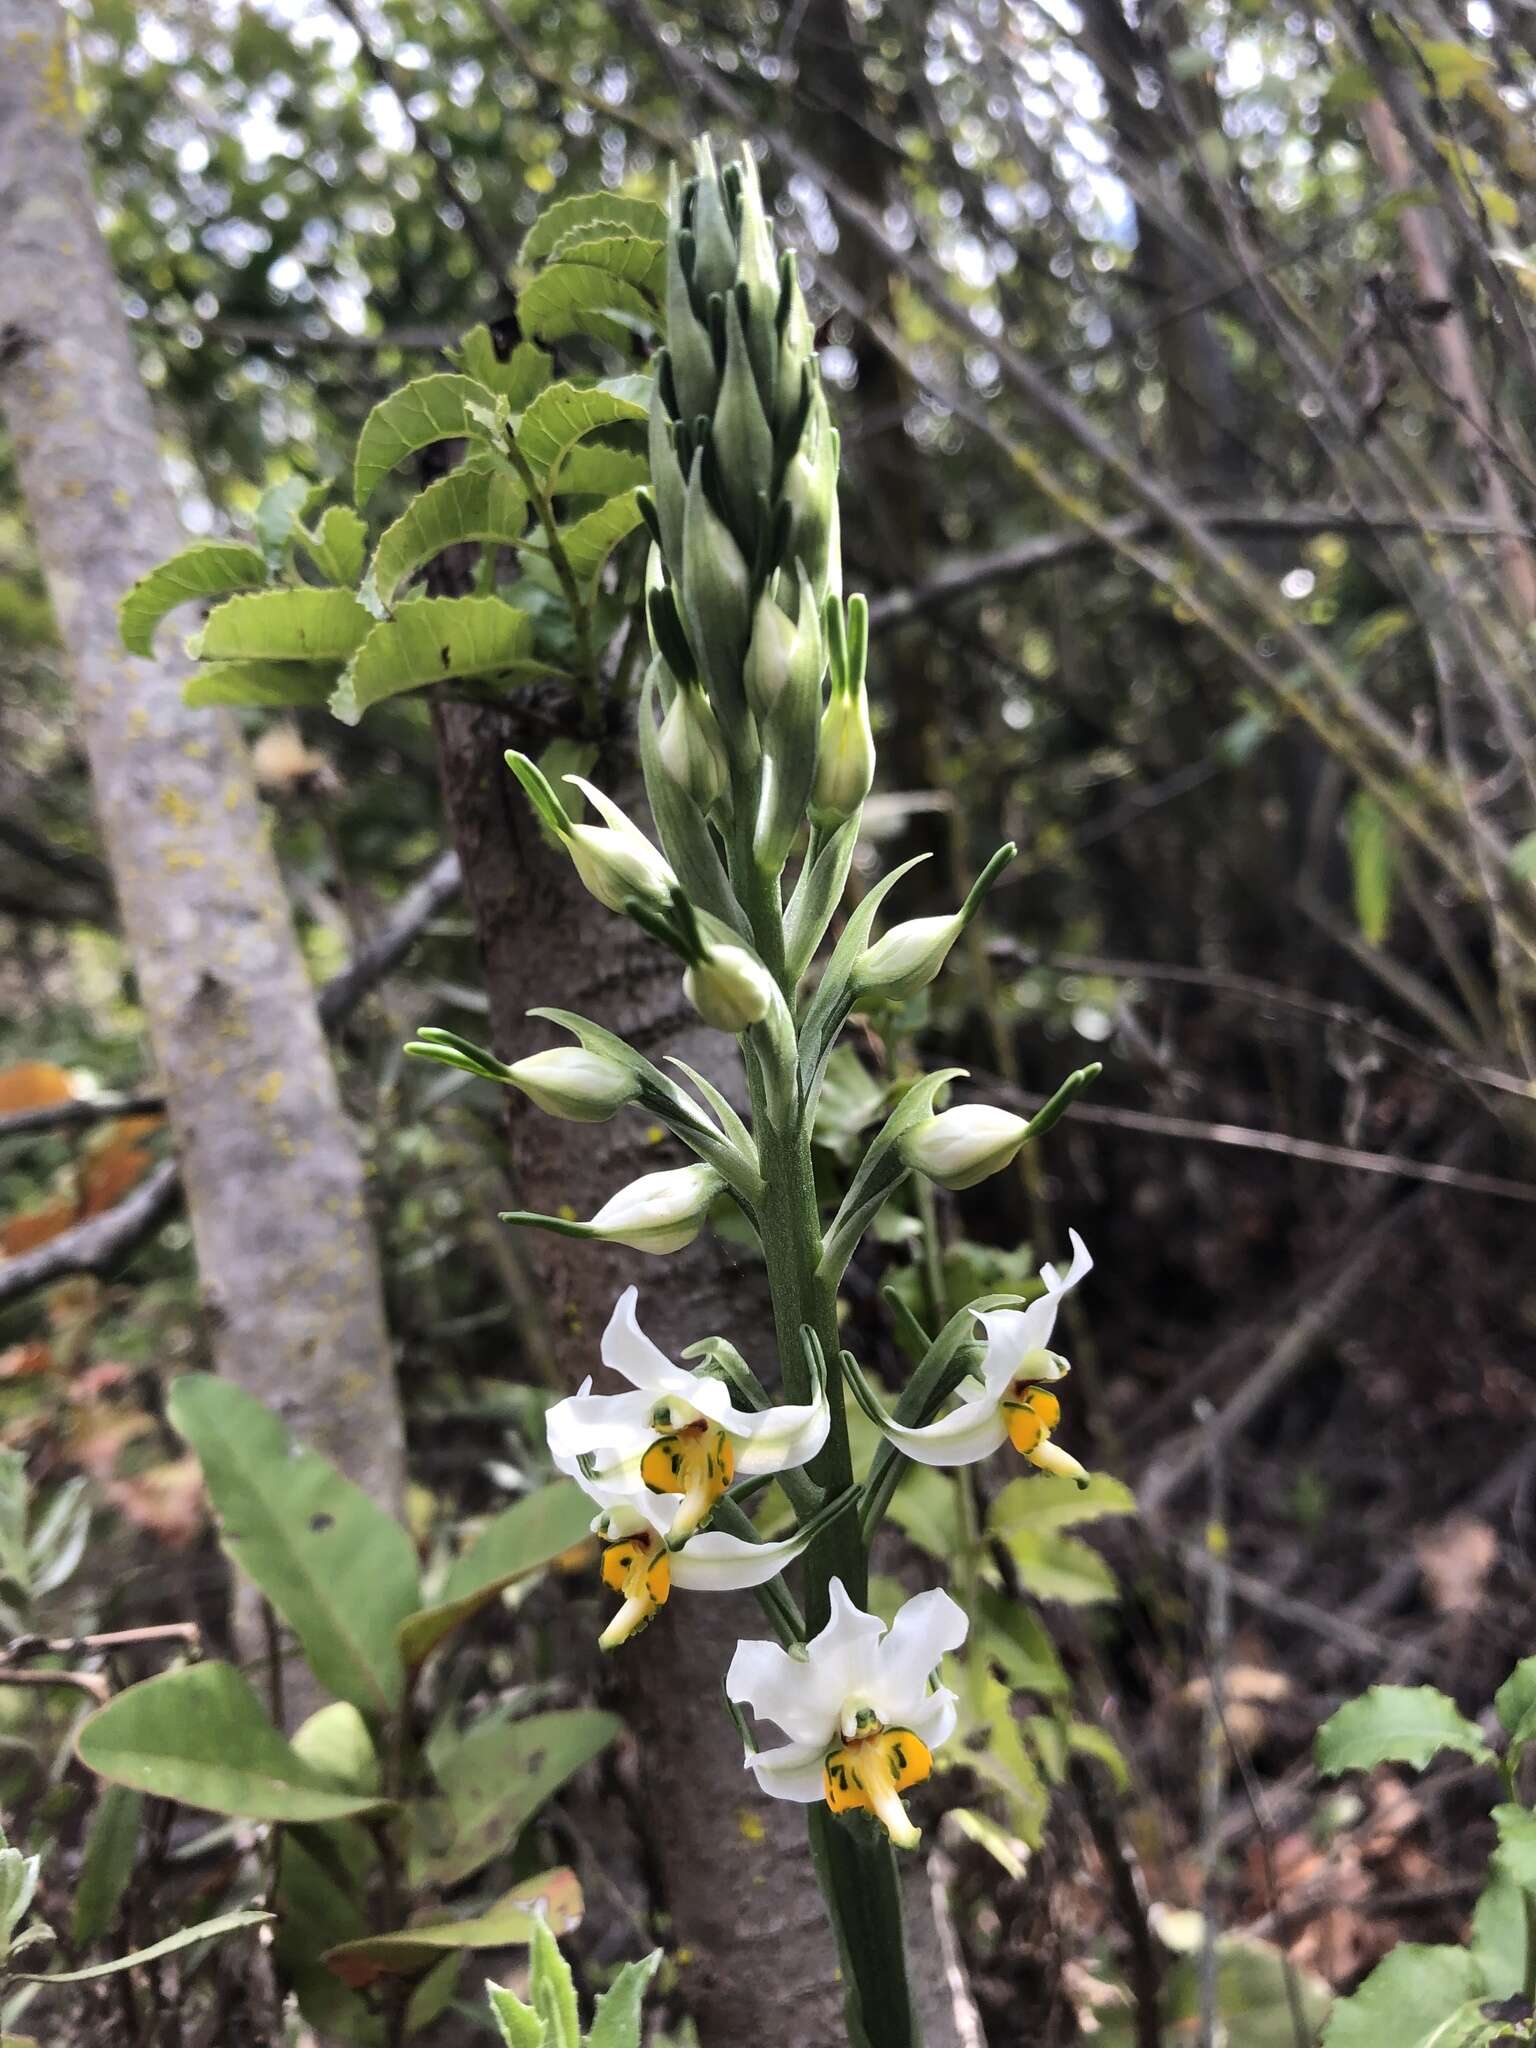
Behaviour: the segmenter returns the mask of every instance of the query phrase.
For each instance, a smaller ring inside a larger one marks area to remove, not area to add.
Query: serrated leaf
[[[570,449],[561,463],[554,486],[554,495],[591,495],[606,498],[646,483],[649,473],[648,459],[639,451],[614,447],[592,440]]]
[[[231,598],[211,612],[202,630],[189,644],[189,651],[207,662],[231,660],[335,662],[348,660],[375,621],[351,593],[340,589],[289,588],[273,589]]]
[[[413,1882],[447,1886],[461,1881],[511,1845],[524,1826],[567,1778],[607,1747],[622,1730],[616,1716],[596,1711],[573,1710],[541,1713],[514,1722],[488,1715],[462,1736],[437,1735],[429,1745],[429,1759],[443,1791],[452,1823],[452,1837],[440,1846],[417,1842],[412,1862]]]
[[[638,491],[631,490],[609,500],[569,525],[559,529],[559,537],[569,565],[579,586],[588,591],[594,585],[613,549],[641,523]]]
[[[549,1929],[540,1924],[533,1937],[530,1988],[533,2005],[544,2029],[544,2048],[580,2048],[579,2014],[572,1972]]]
[[[21,1972],[13,1973],[18,1981],[46,1984],[69,1984],[96,1979],[157,1960],[196,1943],[218,1938],[224,1934],[270,1922],[274,1915],[260,1910],[238,1910],[185,1928],[143,1949],[98,1965],[63,1973],[40,1974]]]
[[[609,1989],[597,1999],[592,2028],[587,2037],[586,2048],[642,2048],[643,2032],[642,2006],[645,1994],[662,1959],[662,1950],[656,1950],[643,1960],[626,1963]]]
[[[397,464],[423,448],[446,439],[468,437],[474,429],[470,407],[494,403],[494,394],[472,378],[453,373],[438,373],[408,383],[382,401],[370,413],[359,436],[354,461],[354,500],[360,509],[366,504],[380,480]]]
[[[288,544],[300,521],[328,495],[325,485],[318,486],[299,476],[291,476],[268,488],[258,500],[252,523],[258,544],[272,568],[280,567]]]
[[[346,1792],[309,1767],[271,1723],[248,1681],[230,1665],[212,1662],[169,1671],[124,1691],[85,1721],[75,1741],[80,1760],[101,1777],[151,1795],[235,1817],[274,1822],[321,1822],[376,1809],[379,1800]]]
[[[540,273],[524,290],[519,299],[519,316],[528,332],[548,342],[579,333],[623,347],[632,343],[636,335],[654,333],[661,317],[656,303],[638,286],[590,264],[559,261]]]
[[[171,610],[188,601],[224,596],[234,592],[261,588],[267,581],[267,565],[261,552],[247,544],[228,542],[200,542],[183,549],[134,583],[119,602],[119,625],[124,646],[133,654],[150,657],[156,627]]]
[[[400,1624],[420,1603],[414,1546],[403,1528],[315,1451],[295,1444],[279,1419],[240,1387],[205,1373],[192,1373],[175,1381],[168,1404],[171,1422],[198,1455],[224,1547],[293,1629],[315,1674],[328,1691],[375,1718],[391,1712],[399,1703],[405,1676],[394,1638]]]
[[[1501,1725],[1512,1739],[1536,1714],[1536,1656],[1521,1660],[1494,1695],[1494,1706]]]
[[[1381,1685],[1342,1705],[1318,1731],[1314,1745],[1317,1767],[1324,1776],[1336,1776],[1350,1770],[1366,1770],[1385,1762],[1403,1762],[1422,1770],[1443,1749],[1457,1750],[1480,1762],[1490,1761],[1492,1754],[1475,1724],[1466,1719],[1447,1696],[1432,1687],[1406,1687]]]
[[[1536,1813],[1515,1804],[1507,1803],[1493,1807],[1492,1816],[1498,1829],[1499,1841],[1495,1856],[1496,1866],[1525,1891],[1536,1894]]]
[[[580,263],[637,286],[649,299],[659,302],[665,289],[665,240],[624,233],[587,235],[577,232],[563,237],[552,254],[553,261]]]
[[[516,543],[524,534],[527,518],[527,496],[518,480],[494,471],[460,469],[428,486],[381,536],[373,562],[373,585],[382,604],[388,608],[405,579],[449,547],[465,541]]]
[[[252,660],[213,663],[194,671],[183,687],[182,700],[190,709],[223,705],[276,707],[325,705],[338,673],[334,664],[298,662],[269,662]]]
[[[504,2048],[544,2048],[545,2036],[543,2024],[531,2007],[526,2005],[510,1990],[487,1980],[486,1993]]]
[[[1103,1474],[1093,1474],[1085,1487],[1070,1478],[1045,1473],[1013,1479],[998,1493],[989,1511],[988,1524],[993,1533],[1005,1538],[1020,1534],[1061,1531],[1108,1516],[1135,1514],[1138,1507],[1133,1493],[1123,1482]]]
[[[1482,1991],[1490,1998],[1505,1998],[1524,1990],[1531,1934],[1525,1892],[1495,1861],[1488,1881],[1474,1908],[1468,1949],[1479,1965]]]
[[[550,380],[554,370],[551,356],[531,342],[518,342],[505,359],[498,357],[489,328],[482,323],[469,330],[461,339],[458,349],[446,352],[459,369],[497,396],[504,397],[513,413],[520,412]]]
[[[665,208],[653,200],[605,192],[579,194],[557,200],[542,211],[523,241],[518,261],[528,266],[548,258],[563,239],[585,232],[599,232],[609,227],[660,242],[666,240],[669,225]]]
[[[333,506],[326,510],[317,528],[300,530],[300,542],[322,574],[335,583],[346,585],[355,583],[360,575],[366,553],[367,528],[360,516],[349,507]]]
[[[374,626],[350,666],[347,677],[359,712],[385,698],[435,683],[510,671],[528,674],[550,672],[532,660],[533,632],[529,615],[494,597],[424,597],[405,600],[396,607],[391,620]]]
[[[573,1871],[562,1867],[526,1880],[474,1917],[417,1926],[359,1938],[326,1950],[321,1960],[348,1987],[359,1991],[385,1977],[421,1974],[447,1952],[508,1947],[532,1942],[535,1927],[549,1920],[561,1933],[579,1924],[583,1908],[581,1889]]]
[[[1414,2048],[1463,2048],[1470,2030],[1457,2019],[1465,2007],[1468,2019],[1478,2018],[1472,2002],[1481,1991],[1481,1973],[1475,1959],[1465,1950],[1451,1946],[1399,1944],[1379,1963],[1353,1995],[1336,2002],[1323,2035],[1323,2048]]]
[[[445,1636],[481,1611],[507,1587],[588,1538],[592,1504],[573,1481],[561,1480],[542,1488],[505,1510],[488,1524],[475,1544],[451,1568],[439,1602],[407,1618],[399,1632],[400,1651],[408,1666],[416,1667]]]
[[[639,424],[646,420],[646,407],[632,399],[594,387],[580,387],[564,382],[549,386],[532,401],[518,423],[515,439],[520,453],[549,490],[560,490],[559,471],[565,457],[587,434],[626,423]]]

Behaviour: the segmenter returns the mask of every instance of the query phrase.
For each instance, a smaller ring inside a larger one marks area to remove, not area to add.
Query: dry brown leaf
[[[1499,1546],[1497,1534],[1489,1524],[1471,1516],[1455,1516],[1432,1530],[1423,1532],[1415,1538],[1415,1551],[1431,1604],[1440,1614],[1470,1614],[1479,1609],[1490,1573],[1497,1559]]]

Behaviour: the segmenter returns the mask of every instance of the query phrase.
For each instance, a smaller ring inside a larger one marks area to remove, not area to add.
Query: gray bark
[[[612,1700],[638,1738],[641,1817],[703,2048],[733,2048],[746,2039],[802,2048],[841,2048],[845,2038],[834,1948],[810,1864],[801,1810],[758,1796],[720,1697],[724,1672],[737,1638],[769,1633],[753,1597],[677,1593],[646,1633],[622,1648],[607,1665]],[[728,1039],[703,1027],[682,996],[674,959],[586,894],[565,857],[545,844],[501,756],[509,745],[537,753],[550,737],[549,704],[522,713],[446,702],[437,712],[445,791],[485,967],[495,1051],[508,1061],[566,1039],[555,1027],[524,1014],[534,1004],[568,1008],[616,1030],[655,1061],[673,1052],[727,1086]],[[529,1231],[522,1244],[546,1309],[552,1352],[567,1387],[599,1369],[597,1345],[615,1297],[632,1281],[639,1286],[642,1326],[670,1356],[704,1335],[728,1335],[760,1371],[772,1371],[772,1320],[760,1269],[706,1234],[685,1252],[661,1257]],[[519,1206],[589,1215],[616,1189],[642,1173],[684,1162],[685,1155],[630,1113],[598,1126],[552,1121],[517,1098],[510,1111]],[[914,1972],[930,2048],[953,2048],[958,2036],[920,1881],[909,1897]],[[615,741],[591,774],[634,816],[644,812],[628,745]]]
[[[97,227],[62,11],[55,0],[0,0],[0,400],[63,645],[75,676],[80,735],[181,1165],[217,1368],[281,1412],[291,1426],[385,1504],[400,1493],[402,1433],[360,1155],[346,1120],[240,735],[230,715],[186,710],[179,662],[131,659],[120,647],[115,606],[124,589],[182,541],[108,257]]]

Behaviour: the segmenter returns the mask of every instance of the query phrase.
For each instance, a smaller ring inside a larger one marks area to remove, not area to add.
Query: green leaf
[[[502,2041],[509,2048],[542,2048],[545,2040],[543,2024],[531,2007],[526,2005],[510,1990],[487,1980],[485,1989]]]
[[[1386,1761],[1402,1762],[1422,1770],[1443,1749],[1457,1750],[1480,1762],[1492,1761],[1492,1754],[1477,1727],[1458,1712],[1453,1702],[1436,1688],[1380,1685],[1340,1707],[1318,1731],[1314,1748],[1318,1770],[1325,1776],[1337,1776],[1349,1770],[1366,1770]]]
[[[1444,99],[1455,100],[1463,94],[1469,85],[1487,80],[1494,72],[1493,58],[1480,49],[1452,40],[1415,40],[1416,55],[1433,77],[1436,91]]]
[[[133,1872],[145,1795],[122,1785],[108,1784],[103,1791],[91,1823],[75,1891],[72,1926],[73,1941],[77,1948],[88,1946],[111,1928]]]
[[[267,565],[260,551],[241,542],[200,542],[184,548],[134,583],[119,602],[119,618],[122,641],[130,653],[150,657],[155,629],[166,614],[183,603],[263,587],[267,581]]]
[[[347,1701],[335,1701],[315,1711],[296,1730],[292,1738],[293,1747],[306,1764],[326,1778],[352,1791],[374,1796],[380,1790],[381,1766],[369,1729],[356,1707]]]
[[[551,672],[533,659],[533,630],[530,615],[494,597],[420,597],[401,601],[390,621],[374,625],[351,664],[346,679],[359,713],[384,698],[439,682],[509,672],[525,676]]]
[[[1481,1972],[1474,1957],[1459,1947],[1399,1944],[1374,1968],[1354,1995],[1336,2002],[1323,2035],[1323,2048],[1414,2048],[1457,2048],[1468,2039],[1467,2019],[1477,2018],[1475,2007],[1468,2006],[1481,1992]]]
[[[192,709],[221,705],[264,706],[323,706],[335,684],[336,667],[315,663],[248,660],[216,663],[193,672],[182,689],[183,702]]]
[[[662,1950],[656,1950],[643,1960],[626,1963],[608,1991],[597,1999],[592,2028],[587,2038],[587,2048],[642,2048],[642,2008],[644,1996],[662,1959]]]
[[[646,407],[634,400],[596,387],[579,387],[564,381],[542,391],[525,410],[514,435],[519,452],[549,490],[559,490],[559,470],[565,457],[587,434],[626,423],[643,423],[647,417]]]
[[[469,330],[461,339],[458,349],[446,351],[459,369],[495,395],[505,397],[513,413],[519,412],[548,384],[553,373],[553,360],[547,352],[528,342],[518,342],[505,360],[498,357],[489,328],[482,323]]]
[[[1513,1739],[1536,1712],[1536,1655],[1522,1660],[1499,1688],[1494,1697],[1495,1710],[1503,1728]]]
[[[489,1715],[461,1736],[437,1734],[429,1746],[429,1760],[444,1794],[454,1833],[442,1847],[418,1844],[412,1867],[413,1881],[447,1886],[459,1882],[509,1847],[526,1824],[559,1786],[616,1738],[622,1726],[615,1716],[597,1711],[575,1710],[543,1713],[512,1721]]]
[[[617,234],[571,235],[562,238],[553,258],[561,264],[575,263],[596,269],[639,288],[649,299],[659,302],[665,291],[665,240],[621,233]]]
[[[1034,1535],[1058,1532],[1108,1516],[1121,1516],[1138,1512],[1134,1495],[1123,1482],[1103,1474],[1093,1474],[1085,1488],[1069,1477],[1043,1474],[1011,1480],[994,1499],[988,1517],[989,1530],[1006,1540],[1017,1535]]]
[[[979,1621],[986,1656],[999,1667],[1013,1692],[1029,1692],[1050,1699],[1068,1697],[1071,1687],[1050,1635],[1037,1616],[1025,1605],[990,1586],[981,1592]]]
[[[544,2028],[545,2048],[580,2048],[578,2007],[571,1969],[560,1952],[552,1931],[540,1924],[533,1933],[530,1987],[534,2009]]]
[[[382,605],[390,606],[400,585],[414,572],[450,546],[470,540],[514,544],[523,537],[527,521],[527,495],[518,480],[498,472],[460,469],[430,485],[381,536],[374,559],[373,582]]]
[[[170,1419],[198,1455],[225,1549],[294,1630],[317,1678],[332,1693],[375,1719],[392,1711],[401,1699],[404,1674],[394,1639],[400,1622],[420,1604],[414,1548],[406,1531],[317,1452],[295,1445],[280,1421],[243,1389],[208,1374],[191,1373],[176,1380],[169,1401]]]
[[[364,1989],[383,1977],[421,1974],[445,1953],[528,1944],[536,1927],[550,1920],[563,1932],[579,1923],[582,1911],[581,1891],[573,1871],[560,1867],[525,1881],[488,1908],[470,1918],[443,1921],[355,1939],[326,1950],[322,1959],[328,1969],[352,1989]]]
[[[590,495],[606,498],[646,483],[649,475],[649,462],[641,451],[615,447],[599,441],[587,441],[569,450],[561,463],[553,488],[555,495]]]
[[[1355,915],[1362,935],[1372,947],[1384,943],[1390,923],[1396,863],[1396,846],[1388,816],[1376,799],[1364,791],[1357,791],[1346,806],[1345,832],[1351,866]]]
[[[210,1940],[234,1931],[271,1922],[274,1916],[268,1912],[240,1909],[183,1929],[146,1948],[101,1964],[65,1973],[41,1974],[18,1972],[12,1974],[20,1981],[47,1984],[66,1984],[96,1979],[153,1961],[199,1942]]]
[[[1503,1998],[1524,1991],[1530,1935],[1525,1892],[1495,1859],[1490,1880],[1479,1898],[1473,1913],[1469,1949],[1479,1965],[1484,1995],[1491,1998]]]
[[[665,208],[653,200],[607,192],[593,192],[562,198],[544,208],[524,239],[517,261],[527,267],[550,258],[562,241],[607,230],[638,235],[657,242],[665,241],[669,226]]]
[[[438,373],[411,382],[386,397],[367,417],[358,440],[354,464],[354,497],[359,510],[366,505],[379,481],[400,462],[425,447],[446,439],[471,437],[475,428],[470,406],[486,407],[495,396],[473,378],[451,373]]]
[[[328,1820],[376,1808],[378,1800],[345,1792],[308,1766],[270,1722],[249,1683],[235,1668],[218,1661],[172,1670],[126,1690],[84,1722],[75,1741],[80,1760],[100,1776],[145,1793],[235,1817],[297,1823]]]
[[[1498,1829],[1499,1841],[1494,1857],[1495,1865],[1525,1891],[1536,1895],[1536,1813],[1516,1804],[1506,1803],[1493,1807],[1492,1816]]]
[[[328,492],[324,485],[317,486],[295,474],[268,488],[259,499],[252,522],[258,545],[273,570],[281,566],[287,546],[302,518],[318,507]]]
[[[559,537],[576,582],[587,592],[594,585],[614,547],[641,523],[638,490],[631,490],[609,500],[559,531]]]
[[[366,553],[367,527],[357,512],[348,507],[335,506],[327,509],[317,530],[300,529],[299,539],[321,573],[335,584],[354,584],[360,576]]]
[[[188,642],[188,652],[208,661],[232,660],[334,662],[347,660],[374,624],[373,618],[349,591],[308,587],[277,589],[231,598],[211,612],[201,633]]]
[[[1058,1600],[1073,1606],[1109,1602],[1118,1597],[1118,1587],[1113,1572],[1098,1552],[1072,1536],[1047,1531],[1021,1531],[1005,1539],[1024,1586],[1034,1598]]]
[[[593,1506],[575,1481],[561,1480],[542,1488],[507,1509],[488,1524],[476,1543],[450,1568],[440,1603],[409,1616],[399,1629],[399,1649],[408,1666],[417,1667],[447,1634],[474,1616],[509,1585],[587,1539]]]

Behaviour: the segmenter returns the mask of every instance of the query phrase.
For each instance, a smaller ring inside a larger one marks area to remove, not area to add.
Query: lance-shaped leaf
[[[358,713],[385,698],[440,682],[500,674],[524,678],[551,673],[550,666],[533,660],[533,628],[530,616],[499,598],[487,597],[419,597],[401,601],[389,621],[373,625],[344,678]],[[338,715],[344,715],[340,701],[332,700]]]
[[[452,1566],[439,1602],[408,1617],[399,1629],[399,1648],[406,1664],[414,1669],[451,1632],[472,1618],[509,1586],[587,1539],[592,1512],[592,1504],[573,1481],[562,1480],[539,1489],[492,1519],[471,1549]]]
[[[85,1721],[76,1739],[77,1753],[89,1769],[119,1785],[233,1817],[291,1823],[323,1822],[376,1809],[379,1800],[345,1790],[312,1768],[271,1724],[248,1681],[230,1665],[212,1662],[170,1671],[128,1689]]]
[[[155,628],[172,609],[189,601],[225,596],[235,592],[260,589],[267,583],[267,565],[260,551],[246,544],[228,542],[200,542],[183,549],[133,584],[119,603],[119,618],[122,641],[131,654],[150,656]]]
[[[451,1831],[448,1840],[440,1846],[419,1839],[413,1847],[412,1882],[447,1886],[460,1881],[509,1848],[528,1821],[568,1778],[615,1740],[622,1727],[616,1716],[595,1711],[573,1710],[538,1714],[512,1722],[489,1715],[460,1737],[438,1735],[429,1743],[429,1760],[445,1796]]]
[[[785,945],[788,974],[796,984],[804,976],[843,898],[860,831],[860,818],[855,814],[829,835],[816,830],[811,848],[798,877],[785,914]]]
[[[210,664],[194,672],[183,687],[183,702],[193,708],[227,705],[275,707],[324,705],[334,687],[338,671],[334,664],[284,661],[241,660]]]
[[[479,1914],[459,1920],[446,1920],[352,1940],[327,1950],[321,1960],[348,1987],[361,1990],[385,1977],[421,1975],[446,1953],[529,1944],[537,1924],[544,1923],[560,1934],[579,1925],[584,1905],[576,1873],[563,1866],[529,1878]]]
[[[587,2039],[587,2048],[635,2048],[643,2039],[642,2008],[644,1996],[662,1960],[663,1952],[659,1948],[645,1958],[625,1964],[609,1989],[597,1998],[592,2027]]]
[[[624,348],[637,334],[651,334],[661,321],[657,303],[638,286],[590,263],[557,261],[539,274],[520,294],[518,315],[527,331],[542,340],[553,341],[574,334],[587,335]]]
[[[559,540],[578,585],[588,591],[594,585],[614,547],[641,523],[638,490],[630,490],[614,497],[559,531]]]
[[[375,620],[349,591],[308,587],[266,590],[229,599],[211,613],[200,634],[188,643],[188,652],[205,661],[249,660],[266,661],[337,662],[347,660],[372,628]]]
[[[395,1631],[420,1602],[414,1547],[404,1529],[316,1452],[294,1445],[283,1425],[262,1404],[234,1384],[198,1372],[177,1380],[170,1398],[170,1419],[199,1457],[226,1549],[294,1630],[317,1677],[337,1698],[351,1701],[365,1715],[380,1717],[398,1706],[404,1680]]]
[[[464,334],[457,349],[445,352],[458,368],[493,394],[505,398],[512,412],[520,412],[551,380],[554,365],[549,354],[532,343],[518,342],[505,359],[498,357],[489,328],[481,322]]]
[[[450,546],[467,541],[513,544],[522,539],[527,521],[527,495],[517,479],[497,472],[460,469],[430,485],[380,537],[373,564],[373,585],[383,606],[390,606],[402,582]]]
[[[75,1889],[72,1931],[76,1948],[85,1947],[103,1935],[113,1923],[133,1872],[144,1804],[143,1793],[110,1783],[102,1793],[89,1831]]]
[[[271,1922],[274,1916],[264,1911],[246,1909],[230,1912],[181,1930],[145,1948],[100,1964],[68,1972],[43,1974],[22,1972],[10,1972],[18,1981],[44,1984],[68,1984],[97,1979],[154,1961],[197,1943],[215,1939],[225,1934]]]
[[[561,244],[609,231],[644,237],[662,243],[668,234],[668,220],[665,208],[653,200],[598,191],[562,198],[543,209],[523,240],[518,262],[528,267],[550,258]]]
[[[369,414],[358,440],[354,465],[354,494],[357,507],[364,507],[378,483],[394,466],[423,448],[446,439],[467,438],[474,432],[474,417],[469,407],[492,408],[495,395],[469,376],[441,372],[411,382],[388,396]]]
[[[933,1103],[940,1091],[955,1079],[964,1077],[964,1069],[947,1069],[923,1078],[907,1090],[872,1142],[825,1237],[820,1273],[831,1284],[836,1285],[866,1228],[909,1171],[899,1151],[899,1139],[932,1114]]]
[[[648,416],[645,405],[627,396],[597,387],[578,387],[563,381],[541,391],[524,412],[515,433],[518,450],[549,491],[560,489],[559,470],[566,455],[589,433],[626,424],[643,424]]]

